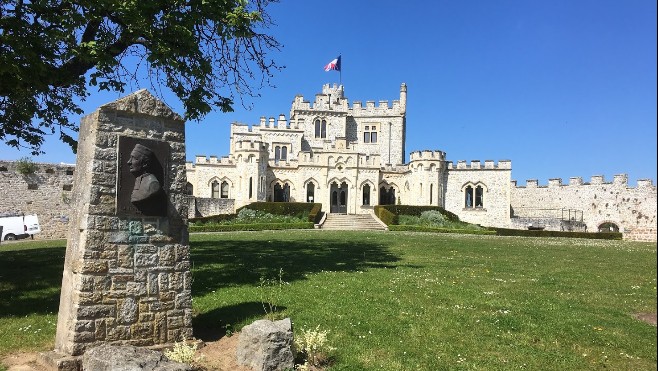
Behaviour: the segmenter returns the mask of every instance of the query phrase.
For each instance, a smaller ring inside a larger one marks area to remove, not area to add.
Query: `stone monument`
[[[173,343],[192,336],[191,279],[187,223],[184,120],[145,89],[105,105],[82,119],[78,144],[76,177],[74,183],[74,216],[71,220],[63,274],[55,347],[50,356],[60,369],[75,369],[76,358],[90,348],[101,344],[147,346]]]

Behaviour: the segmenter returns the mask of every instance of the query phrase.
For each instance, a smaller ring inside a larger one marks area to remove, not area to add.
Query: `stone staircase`
[[[373,216],[369,214],[342,214],[328,213],[324,222],[321,226],[321,229],[328,230],[386,230],[386,228],[376,220],[375,220]]]

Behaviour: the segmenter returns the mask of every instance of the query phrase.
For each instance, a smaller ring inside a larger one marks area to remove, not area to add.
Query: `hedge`
[[[308,213],[308,221],[311,222],[317,223],[322,215],[321,211],[322,207],[322,203],[303,203],[273,202],[255,202],[237,209],[235,214],[225,214],[202,217],[191,218],[187,220],[190,223],[212,224],[219,223],[236,218],[239,211],[246,208],[248,209],[266,212],[275,215],[301,216]]]
[[[441,212],[446,217],[448,221],[452,222],[456,222],[460,221],[457,215],[442,208],[437,206],[425,206],[403,205],[379,205],[375,207],[383,208],[396,215],[403,215],[420,216],[425,211],[436,210]]]
[[[318,203],[288,202],[255,202],[244,206],[236,210],[236,213],[245,208],[269,213],[275,215],[285,215],[298,217],[304,215],[308,215],[309,221],[313,221],[310,216],[312,211],[317,208],[321,209],[322,204]],[[319,212],[317,210],[313,217],[314,219]]]
[[[497,236],[513,236],[536,237],[560,237],[577,238],[598,239],[621,240],[623,235],[618,232],[599,232],[595,233],[583,232],[554,231],[538,230],[525,230],[517,229],[495,228],[488,228],[491,230],[495,231]]]
[[[377,217],[384,223],[389,226],[392,225],[397,225],[398,223],[398,215],[395,214],[390,211],[383,206],[379,205],[375,206],[374,207],[374,212]]]
[[[239,231],[251,231],[274,230],[297,229],[314,229],[314,223],[310,222],[300,222],[298,223],[269,223],[247,224],[214,225],[189,226],[189,232],[216,232]]]
[[[449,222],[456,222],[460,221],[457,215],[442,208],[437,206],[424,206],[402,205],[378,205],[374,207],[375,215],[387,225],[397,225],[399,222],[399,215],[421,216],[424,211],[435,210],[441,212]]]
[[[445,228],[431,227],[416,225],[390,225],[389,228],[390,231],[408,231],[421,232],[444,233],[473,234],[484,235],[494,235],[497,233],[495,231],[482,229],[481,230],[471,229],[455,229]]]

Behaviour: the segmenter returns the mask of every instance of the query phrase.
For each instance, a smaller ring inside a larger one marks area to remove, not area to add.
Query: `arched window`
[[[470,185],[466,187],[465,192],[465,207],[468,208],[472,208],[473,206],[473,189]]]
[[[475,189],[475,207],[481,208],[484,207],[483,200],[483,190],[482,186],[477,185]]]
[[[211,185],[211,198],[219,198],[220,196],[220,191],[219,184],[217,181],[213,181]]]
[[[281,185],[277,183],[274,187],[274,202],[289,202],[290,194],[290,187],[287,183],[282,186]]]
[[[229,186],[228,182],[224,181],[221,184],[221,198],[228,198],[229,196]]]
[[[484,186],[477,184],[474,189],[472,185],[468,185],[464,190],[465,194],[465,208],[484,208]]]
[[[370,185],[366,184],[363,187],[363,200],[362,204],[365,205],[370,205]]]
[[[285,146],[284,145],[281,149],[281,160],[283,161],[287,161],[287,147]]]
[[[276,146],[275,149],[275,163],[278,163],[281,157],[281,148],[280,146]]]
[[[326,120],[322,120],[321,131],[321,138],[326,138],[326,134],[327,124]]]
[[[193,185],[189,182],[187,182],[186,185],[186,189],[185,191],[186,195],[191,196],[193,195]]]
[[[314,202],[314,195],[315,185],[312,183],[308,183],[307,188],[307,202]]]

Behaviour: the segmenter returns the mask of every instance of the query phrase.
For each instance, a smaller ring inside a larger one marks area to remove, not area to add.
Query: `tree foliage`
[[[0,0],[2,7],[0,15],[0,139],[10,146],[29,148],[33,154],[42,153],[41,148],[45,135],[58,134],[61,140],[75,148],[76,143],[70,133],[77,130],[76,123],[69,122],[67,115],[83,113],[77,103],[89,95],[88,89],[123,92],[128,83],[139,85],[141,71],[146,71],[146,77],[157,95],[164,84],[183,102],[186,119],[199,119],[216,107],[225,113],[232,111],[235,97],[257,96],[257,90],[269,83],[273,73],[281,69],[267,54],[280,48],[280,43],[264,32],[273,24],[264,7],[273,0],[173,0]]]

